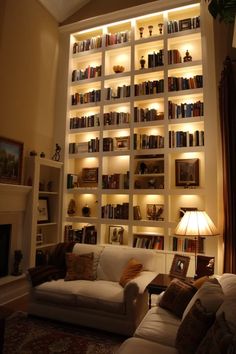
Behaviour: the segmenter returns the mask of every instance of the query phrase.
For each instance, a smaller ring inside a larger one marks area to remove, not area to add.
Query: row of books
[[[102,47],[102,36],[96,36],[82,41],[76,42],[74,42],[72,52],[73,50],[73,54],[74,54],[90,50],[100,48]]]
[[[130,97],[130,85],[122,85],[124,86],[119,86],[115,89],[108,87],[110,88],[105,88],[105,94],[106,100],[116,99]]]
[[[152,68],[160,66],[162,66],[164,65],[163,60],[163,55],[164,57],[163,50],[159,50],[159,52],[155,52],[148,54],[148,68]]]
[[[185,103],[177,104],[170,101],[168,101],[168,118],[170,119],[183,118],[188,118],[192,117],[203,116],[204,114],[204,103],[200,101],[199,101],[192,103]]]
[[[164,137],[159,135],[154,135],[140,134],[136,134],[135,132],[134,137],[134,150],[143,149],[151,149],[164,148]]]
[[[196,16],[196,17],[189,18],[181,20],[174,20],[168,21],[167,28],[168,33],[173,33],[181,31],[190,29],[199,28],[200,26],[200,16]]]
[[[94,115],[78,117],[77,116],[75,117],[70,118],[70,129],[86,128],[89,127],[100,126],[100,115],[98,114],[94,114]]]
[[[123,32],[118,32],[113,34],[109,33],[110,34],[105,34],[105,46],[113,45],[116,44],[129,42],[131,38],[131,32],[129,31],[125,31]]]
[[[110,175],[102,175],[102,188],[105,189],[129,189],[129,171],[127,171],[126,174],[119,173],[115,173]]]
[[[89,152],[99,152],[99,139],[97,138],[93,138],[95,139],[91,139],[87,142],[73,143],[69,143],[69,154],[73,154]]]
[[[138,248],[155,249],[159,250],[163,250],[164,248],[164,236],[151,235],[147,235],[144,233],[143,235],[135,234],[133,236],[133,247]]]
[[[71,225],[65,225],[64,230],[64,238],[65,242],[70,242],[72,241],[80,243],[91,244],[96,244],[97,242],[97,231],[95,226],[94,225],[84,226],[83,228],[79,229],[73,229],[73,226]]]
[[[192,133],[188,131],[169,131],[169,147],[171,148],[180,147],[199,146],[204,146],[204,131],[201,131],[197,130]]]
[[[174,49],[172,50],[168,50],[168,62],[169,66],[171,64],[181,63],[182,62],[182,58],[180,53],[178,49]]]
[[[102,206],[101,211],[101,216],[102,218],[113,219],[123,219],[127,220],[129,217],[129,203],[124,203],[122,204],[109,204]]]
[[[77,92],[71,95],[71,104],[73,105],[90,103],[95,102],[99,102],[101,99],[101,90],[92,90],[92,91],[84,93],[79,93]]]
[[[130,122],[130,113],[126,112],[114,112],[115,111],[111,112],[105,113],[103,115],[103,120],[104,126],[109,125],[116,125],[125,124]]]
[[[145,95],[162,93],[164,90],[164,81],[163,79],[159,79],[161,80],[147,81],[143,82],[139,84],[135,84],[134,87],[134,95],[136,96]]]
[[[78,70],[76,69],[72,71],[72,82],[78,81],[81,80],[93,78],[100,77],[101,75],[102,70],[102,66],[100,65],[95,67],[89,66],[84,70],[82,69]]]
[[[164,114],[163,112],[159,112],[155,109],[144,108],[134,107],[134,122],[138,122],[151,121],[160,120],[164,119]]]
[[[201,75],[196,75],[193,77],[188,78],[180,77],[168,77],[168,91],[175,91],[191,89],[202,88],[203,86],[203,76]]]
[[[68,189],[75,188],[79,186],[78,182],[79,178],[78,174],[67,174],[67,187]]]
[[[195,252],[196,249],[197,253],[204,253],[204,242],[205,238],[204,237],[200,237],[196,240],[188,238],[182,238],[174,236],[172,238],[172,250],[174,251],[191,252]]]

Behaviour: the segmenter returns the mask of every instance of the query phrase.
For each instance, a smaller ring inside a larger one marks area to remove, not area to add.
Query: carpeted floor
[[[6,319],[6,325],[4,343],[4,349],[3,354],[52,354],[56,353],[81,354],[114,354],[121,344],[125,339],[125,337],[114,334],[101,331],[53,321],[30,316],[23,312],[18,312]]]

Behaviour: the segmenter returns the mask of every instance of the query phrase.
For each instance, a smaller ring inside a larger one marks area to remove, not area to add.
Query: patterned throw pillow
[[[93,264],[93,260],[94,256],[93,253],[78,255],[74,253],[66,253],[66,261],[67,271],[66,275],[64,279],[65,281],[78,280],[94,280]]]
[[[163,295],[159,304],[159,306],[166,309],[170,311],[176,315],[181,318],[184,311],[189,302],[195,293],[196,293],[197,289],[190,284],[185,282],[178,279],[173,279],[165,291]]]
[[[205,309],[201,304],[200,300],[198,299],[191,308],[187,315],[186,315],[179,328],[177,333],[175,345],[177,349],[179,354],[194,354],[196,351],[202,339],[215,320],[215,313],[208,313]]]
[[[131,258],[124,269],[120,279],[119,284],[123,287],[131,280],[138,276],[142,270],[143,269],[143,265],[137,260],[133,258]]]
[[[227,354],[225,353],[236,354],[236,336],[232,334],[228,325],[226,321],[224,312],[222,312],[216,319],[213,325],[209,330],[197,349],[196,354]]]

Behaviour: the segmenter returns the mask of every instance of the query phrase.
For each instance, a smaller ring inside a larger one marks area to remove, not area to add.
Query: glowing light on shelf
[[[199,7],[199,4],[193,4],[189,5],[181,7],[168,10],[168,12],[178,12],[186,10],[189,10],[191,8],[195,8]]]
[[[156,109],[158,112],[159,108],[159,104],[155,103],[152,103],[146,106],[150,109]]]

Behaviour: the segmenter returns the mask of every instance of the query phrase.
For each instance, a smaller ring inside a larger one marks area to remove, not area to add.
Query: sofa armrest
[[[133,288],[135,283],[138,293],[140,294],[144,293],[145,290],[148,284],[156,277],[157,273],[155,272],[147,271],[143,271],[136,277],[128,282],[125,287],[125,292],[130,290],[129,289],[129,288]]]

